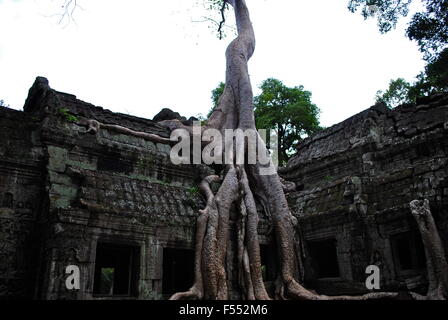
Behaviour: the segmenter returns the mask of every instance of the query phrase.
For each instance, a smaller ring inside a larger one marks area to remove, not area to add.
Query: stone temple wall
[[[1,223],[0,228],[0,295],[4,297],[55,299],[94,299],[94,286],[96,250],[99,243],[133,248],[138,257],[133,263],[139,265],[134,273],[137,280],[129,296],[146,299],[161,297],[162,257],[164,248],[193,249],[193,243],[197,210],[204,206],[197,188],[200,179],[211,170],[201,166],[173,166],[169,159],[169,147],[102,129],[97,135],[85,134],[86,129],[76,124],[76,118],[84,116],[104,123],[124,125],[135,130],[168,136],[169,132],[152,121],[114,113],[77,100],[75,96],[55,91],[49,87],[47,80],[39,77],[31,90],[23,112],[0,108],[0,160],[2,176],[0,182]],[[68,292],[65,282],[67,265],[77,265],[81,270],[81,290]]]
[[[170,163],[168,146],[103,129],[95,135],[85,133],[86,128],[77,124],[81,118],[95,119],[103,123],[120,125],[135,130],[168,137],[169,132],[153,121],[111,112],[79,100],[74,96],[51,89],[46,78],[36,78],[22,112],[0,107],[0,299],[161,299],[180,289],[186,290],[192,283],[195,228],[197,210],[205,206],[197,187],[202,178],[214,171],[206,166],[177,166]],[[409,105],[392,110],[379,106],[375,106],[300,143],[297,154],[280,173],[286,180],[295,182],[295,190],[287,194],[292,212],[299,220],[296,238],[305,240],[297,248],[304,261],[306,285],[321,293],[334,294],[365,292],[365,268],[372,263],[380,266],[383,289],[413,288],[422,291],[426,283],[424,265],[416,226],[410,214],[408,202],[417,198],[428,198],[444,242],[448,248],[448,139],[448,95],[422,100],[417,106]],[[277,273],[275,241],[271,232],[269,217],[261,216],[259,228],[264,275],[269,288]],[[66,268],[70,264],[80,268],[80,290],[70,291],[66,285]]]
[[[287,195],[292,212],[300,221],[302,235],[308,248],[307,271],[309,282],[322,290],[329,285],[341,289],[350,281],[360,282],[366,278],[365,269],[368,264],[377,264],[381,266],[383,287],[407,287],[416,288],[426,282],[420,247],[421,240],[414,232],[417,228],[410,213],[409,202],[416,199],[426,198],[430,201],[432,210],[446,248],[448,248],[448,95],[421,99],[417,105],[404,105],[392,110],[381,105],[377,105],[360,113],[309,138],[298,145],[298,152],[281,171],[281,175],[287,180],[295,182],[296,190]],[[330,246],[331,239],[335,245],[339,275],[333,279],[320,279],[313,268],[313,248]]]
[[[42,208],[40,199],[44,198],[44,157],[38,133],[39,129],[39,121],[24,113],[5,108],[0,108],[0,297],[12,296],[18,298],[25,298],[30,296],[34,290],[39,250],[39,228],[37,224]]]

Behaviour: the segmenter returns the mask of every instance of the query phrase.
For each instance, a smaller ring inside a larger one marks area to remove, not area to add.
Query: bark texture
[[[159,135],[143,132],[137,131],[121,126],[113,124],[108,124],[102,123],[96,120],[90,119],[81,118],[78,122],[79,125],[86,127],[86,133],[97,134],[100,129],[112,130],[113,131],[127,135],[131,135],[137,137],[150,141],[157,143],[168,144],[174,144],[169,138],[160,137]]]
[[[260,172],[273,164],[264,165],[260,163],[239,165],[235,164],[225,166],[223,183],[214,197],[207,185],[207,178],[201,185],[207,200],[207,207],[202,211],[197,223],[196,264],[195,283],[189,291],[173,295],[171,299],[202,299],[228,299],[228,275],[225,266],[229,240],[229,215],[232,205],[238,213],[237,226],[237,251],[239,290],[242,294],[242,298],[263,300],[270,299],[266,291],[262,277],[261,268],[260,249],[257,230],[258,223],[257,202],[271,218],[273,222],[281,268],[276,290],[276,298],[309,299],[313,300],[322,299],[361,300],[375,298],[394,298],[396,293],[375,293],[357,297],[342,296],[332,297],[317,295],[301,286],[296,279],[300,265],[295,257],[294,226],[297,222],[290,212],[284,192],[284,187],[276,171],[267,175]],[[230,43],[226,52],[227,67],[225,88],[216,108],[210,117],[206,128],[216,129],[224,133],[224,129],[256,130],[253,109],[253,95],[248,70],[248,62],[255,50],[255,37],[245,0],[226,1],[234,8],[238,33],[238,37]],[[267,152],[264,144],[259,138],[258,143],[263,151]],[[171,128],[175,127],[175,122],[170,122]],[[247,152],[247,144],[243,150]]]
[[[396,298],[397,293],[373,293],[361,296],[342,296],[332,297],[316,294],[303,287],[297,280],[303,268],[296,256],[295,246],[300,246],[295,237],[295,226],[298,222],[291,214],[284,192],[296,186],[284,186],[275,169],[266,175],[266,170],[273,167],[272,162],[267,164],[236,163],[236,149],[232,149],[234,162],[224,166],[220,176],[208,176],[202,182],[199,187],[207,200],[206,208],[200,211],[197,222],[195,262],[195,282],[188,291],[174,294],[170,299],[228,299],[230,290],[241,292],[241,298],[250,300],[285,299],[318,300],[358,300]],[[228,4],[233,7],[236,19],[238,35],[230,44],[226,51],[226,82],[224,91],[206,126],[201,129],[217,129],[224,138],[226,129],[256,130],[253,106],[253,95],[248,70],[248,62],[255,50],[255,37],[245,0],[227,0]],[[276,282],[275,297],[269,297],[262,279],[260,249],[257,229],[258,225],[258,216],[257,207],[262,208],[271,219],[276,240],[280,270]],[[82,120],[81,125],[88,127],[87,132],[95,133],[102,128],[133,135],[156,142],[172,144],[168,139],[118,126],[100,123],[94,120]],[[178,119],[159,122],[172,130],[182,128],[194,135],[194,129],[185,126]],[[232,284],[230,272],[237,272],[238,288],[232,288]],[[258,135],[259,153],[267,152],[265,144]],[[222,182],[216,194],[212,193],[211,183]],[[235,223],[236,239],[231,238],[231,223]],[[236,256],[237,266],[236,271],[231,265],[232,256]],[[243,151],[247,157],[248,146],[245,140]],[[231,213],[236,213],[236,218],[230,219]]]
[[[425,251],[429,288],[426,296],[424,297],[413,294],[414,298],[418,299],[437,300],[446,300],[448,297],[448,265],[442,243],[437,228],[430,210],[429,201],[426,199],[422,201],[416,199],[410,203],[411,212],[417,223],[422,239]]]

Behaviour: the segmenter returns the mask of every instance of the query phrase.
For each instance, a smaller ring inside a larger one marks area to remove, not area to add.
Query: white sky
[[[202,8],[193,6],[194,0],[130,0],[126,1],[108,0],[80,1],[82,9],[75,12],[76,24],[58,25],[56,18],[48,18],[49,14],[57,12],[59,0],[0,0],[0,98],[17,110],[22,108],[29,89],[37,75],[47,77],[52,88],[74,94],[80,99],[111,110],[151,119],[162,107],[168,107],[186,116],[206,114],[211,106],[211,90],[224,80],[225,68],[224,52],[233,35],[219,41],[206,23],[192,23],[203,15]],[[374,19],[364,20],[360,14],[351,14],[347,8],[347,0],[246,0],[249,7],[257,38],[257,47],[249,66],[252,84],[257,95],[260,82],[269,77],[275,77],[289,86],[304,85],[313,95],[313,101],[321,110],[321,124],[328,127],[372,106],[377,89],[386,89],[390,79],[400,77],[411,80],[425,67],[416,45],[405,37],[406,20],[402,20],[397,29],[385,35],[379,33]]]

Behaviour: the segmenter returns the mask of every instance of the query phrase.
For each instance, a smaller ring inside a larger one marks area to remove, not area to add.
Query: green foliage
[[[311,102],[311,92],[304,90],[304,86],[298,86],[291,88],[286,86],[279,80],[271,78],[262,82],[260,88],[262,92],[260,95],[254,98],[256,125],[258,129],[274,129],[278,131],[279,165],[285,164],[295,151],[294,146],[305,137],[314,133],[321,129],[318,121],[320,111],[316,105]]]
[[[412,84],[401,78],[390,81],[388,89],[384,91],[378,91],[376,95],[377,102],[382,102],[392,108],[404,103],[414,103],[418,97],[425,96],[436,93],[448,91],[448,0],[421,0],[424,5],[424,10],[415,14],[412,18],[408,26],[406,33],[409,39],[417,42],[420,50],[424,55],[427,65],[424,71],[417,76],[417,81]],[[352,12],[356,12],[359,8],[365,19],[372,16],[377,17],[380,32],[384,33],[389,31],[395,27],[400,17],[406,16],[409,12],[409,6],[413,0],[349,0],[348,8]]]
[[[448,0],[424,0],[426,11],[417,13],[413,17],[408,27],[407,32],[409,39],[417,41],[420,49],[425,55],[426,60],[433,61],[448,44]]]
[[[409,11],[409,6],[412,0],[404,0],[406,1],[398,0],[350,0],[348,4],[348,8],[351,12],[355,12],[361,9],[361,13],[365,20],[366,19],[376,15],[378,20],[378,27],[381,33],[385,33],[393,29],[397,24],[399,18],[408,15]]]
[[[446,91],[448,88],[448,48],[445,48],[435,60],[427,65],[425,69],[426,76],[428,80],[427,80],[436,90],[441,91]]]
[[[211,98],[213,103],[213,106],[209,111],[207,115],[207,118],[209,118],[216,107],[218,105],[219,99],[223,93],[224,92],[225,84],[224,82],[220,82],[216,88],[212,90],[212,94]]]
[[[382,103],[386,104],[390,108],[394,108],[402,104],[406,103],[410,103],[412,102],[409,96],[409,91],[412,85],[402,78],[398,78],[390,81],[388,89],[384,91],[379,90],[376,94],[376,103]]]
[[[376,16],[378,21],[378,26],[381,33],[385,33],[395,28],[398,21],[400,17],[405,16],[409,13],[409,6],[412,0],[404,0],[406,1],[398,0],[350,0],[348,4],[348,9],[353,13],[361,9],[362,16],[366,19],[373,16]]]
[[[437,93],[448,92],[448,47],[432,62],[431,62],[425,67],[425,71],[420,73],[417,77],[417,81],[412,84],[401,78],[393,80],[389,83],[389,88],[385,91],[378,91],[376,97],[376,101],[385,103],[390,108],[392,108],[405,103],[415,103],[418,97],[426,96]]]
[[[448,0],[422,0],[424,6],[424,10],[415,14],[412,18],[409,24],[406,32],[409,39],[417,41],[421,52],[423,52],[427,61],[431,61],[445,48],[448,43]],[[378,21],[378,25],[380,32],[385,33],[394,28],[400,18],[408,15],[410,3],[414,0],[349,0],[348,8],[351,12],[355,12],[361,9],[361,13],[365,19],[372,16],[376,16]]]
[[[260,88],[263,92],[254,99],[256,125],[258,129],[273,129],[277,130],[279,138],[279,164],[285,164],[290,157],[294,154],[294,146],[302,139],[306,136],[314,133],[321,129],[318,118],[320,111],[311,101],[311,92],[304,90],[303,86],[291,88],[287,87],[279,80],[270,78],[262,82]],[[225,83],[220,82],[216,88],[212,91],[211,97],[213,106],[206,117],[210,117],[214,109],[217,105],[225,87]],[[267,142],[269,147],[269,140]]]
[[[69,113],[69,110],[65,108],[60,108],[58,111],[61,116],[64,117],[65,120],[69,122],[78,122],[78,118],[75,116]]]
[[[200,191],[198,187],[196,186],[194,186],[190,188],[189,187],[188,192],[193,195],[195,194],[198,194]]]
[[[100,289],[101,293],[109,295],[113,294],[113,288],[115,273],[115,268],[101,268],[101,272]]]

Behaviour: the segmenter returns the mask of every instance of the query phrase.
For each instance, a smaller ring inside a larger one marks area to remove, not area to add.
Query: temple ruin
[[[112,112],[79,100],[75,96],[52,89],[45,78],[38,78],[30,90],[22,112],[0,107],[0,299],[165,299],[175,292],[187,290],[193,281],[194,245],[197,211],[206,205],[196,185],[214,170],[206,165],[173,165],[169,159],[170,146],[104,129],[94,135],[86,133],[86,128],[77,123],[78,118],[83,117],[169,138],[169,131],[154,121]],[[278,173],[292,186],[287,195],[292,214],[299,220],[296,230],[296,250],[304,262],[303,274],[297,275],[308,288],[327,295],[368,293],[365,283],[367,265],[378,265],[381,271],[381,290],[426,292],[427,284],[425,254],[418,228],[410,212],[409,201],[428,198],[446,253],[448,245],[448,94],[420,98],[417,104],[404,105],[392,110],[382,105],[376,105],[301,142],[297,147],[297,154]],[[269,218],[260,214],[259,230],[264,279],[269,292],[277,275],[275,242]],[[66,284],[66,268],[69,264],[80,268],[80,290],[68,290]],[[237,293],[231,293],[231,298],[238,299]]]

